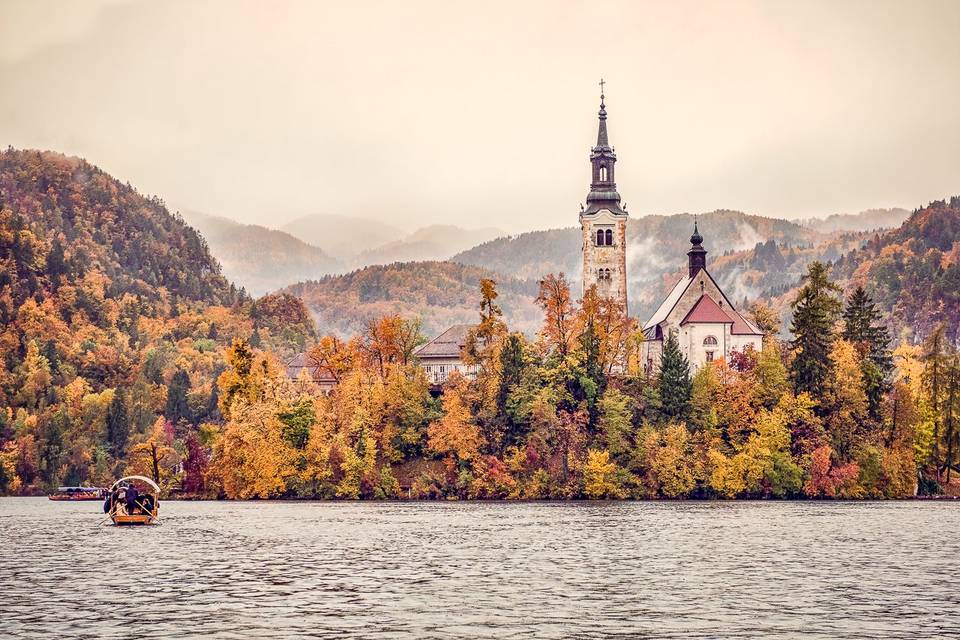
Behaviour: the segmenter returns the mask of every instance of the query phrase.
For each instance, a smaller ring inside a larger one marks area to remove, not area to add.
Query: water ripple
[[[163,502],[161,526],[123,529],[100,525],[99,504],[0,498],[0,633],[1,637],[116,638],[257,638],[261,637],[374,638],[899,638],[957,637],[960,633],[960,594],[953,576],[960,553],[960,505],[911,502],[855,503],[771,502],[711,503],[469,503]]]

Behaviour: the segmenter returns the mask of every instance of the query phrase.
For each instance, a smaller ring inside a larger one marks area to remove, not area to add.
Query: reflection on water
[[[4,637],[289,637],[358,638],[785,637],[908,638],[960,636],[960,587],[958,583],[960,504],[904,502],[890,503],[295,503],[163,502],[160,527],[122,529],[98,525],[100,504],[0,498],[0,634]]]

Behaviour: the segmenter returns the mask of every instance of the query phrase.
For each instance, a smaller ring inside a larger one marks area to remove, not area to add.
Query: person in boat
[[[126,490],[126,497],[125,497],[127,513],[131,514],[139,512],[140,507],[138,503],[139,493],[135,486],[131,485]]]

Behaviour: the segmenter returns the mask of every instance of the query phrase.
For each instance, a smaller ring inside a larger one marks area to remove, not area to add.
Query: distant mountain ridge
[[[399,314],[410,317],[421,317],[426,335],[436,335],[453,324],[477,322],[480,278],[492,278],[497,281],[500,295],[497,301],[512,328],[535,333],[541,322],[541,314],[534,301],[538,290],[538,281],[510,278],[483,268],[447,262],[431,261],[369,266],[344,275],[326,277],[316,281],[298,283],[283,290],[301,298],[313,315],[319,331],[347,336],[360,332],[366,321],[384,314]]]
[[[404,237],[362,252],[354,260],[356,266],[361,267],[376,264],[389,264],[395,262],[445,260],[458,253],[484,242],[504,235],[501,230],[494,228],[466,229],[453,225],[437,225],[423,227]]]
[[[309,244],[320,248],[330,255],[342,261],[348,261],[362,252],[371,250],[404,237],[406,233],[400,228],[373,219],[333,214],[311,214],[297,219],[283,225],[280,229]]]
[[[342,264],[321,249],[311,245],[285,232],[254,225],[245,225],[226,218],[188,210],[181,212],[185,219],[203,235],[222,267],[224,275],[236,284],[245,288],[251,295],[258,296],[277,290],[294,282],[307,279],[314,279],[344,270]]]
[[[901,208],[890,208],[888,209],[874,209],[866,210],[856,214],[835,214],[822,218],[810,218],[799,221],[802,225],[824,233],[841,232],[873,231],[875,230],[897,228],[911,215],[911,211]]]

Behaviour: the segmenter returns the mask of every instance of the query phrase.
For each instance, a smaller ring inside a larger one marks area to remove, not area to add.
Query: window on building
[[[610,247],[613,243],[613,234],[611,229],[606,229],[605,232],[605,244]]]
[[[711,363],[714,359],[714,351],[707,351],[706,354],[706,361]]]
[[[598,229],[596,233],[596,244],[601,247],[604,243],[604,233],[602,229]]]
[[[604,277],[606,280],[610,280],[611,278],[611,273],[610,269],[605,269],[604,272]]]
[[[600,170],[600,181],[607,181],[607,167],[601,165]]]
[[[704,346],[717,346],[718,342],[716,337],[711,335],[704,338],[703,343]]]

